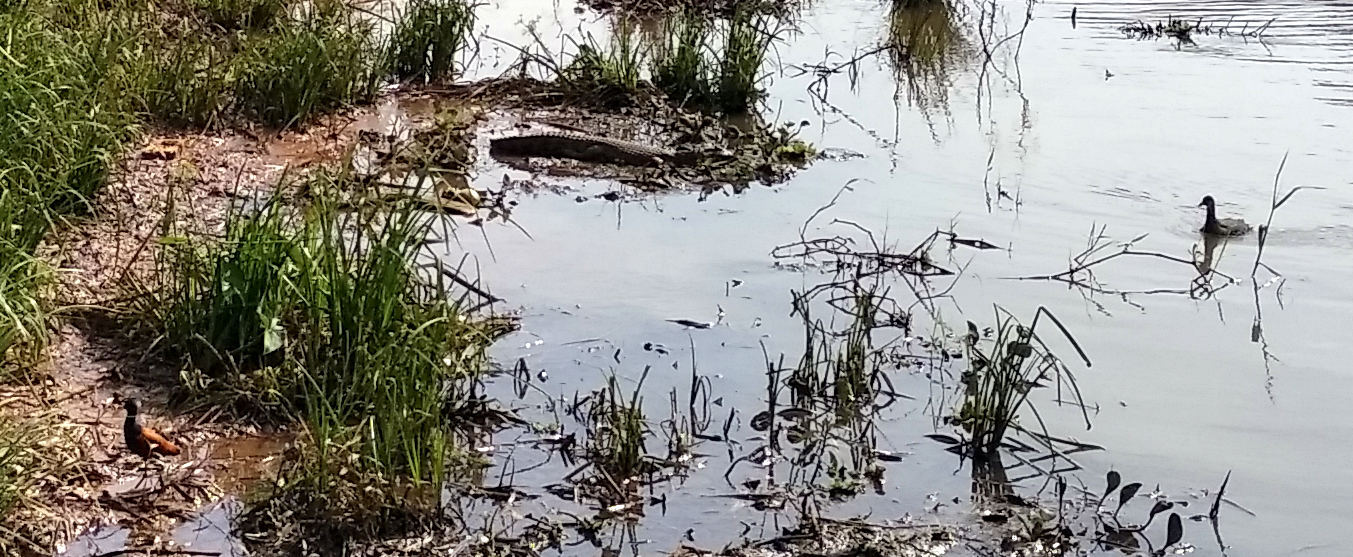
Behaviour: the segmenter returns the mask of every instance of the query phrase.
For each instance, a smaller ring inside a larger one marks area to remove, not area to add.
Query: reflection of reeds
[[[900,86],[904,86],[908,101],[924,109],[941,108],[947,105],[953,69],[961,62],[965,52],[964,41],[954,9],[947,2],[931,0],[912,0],[894,3],[890,13],[886,41],[888,59]]]

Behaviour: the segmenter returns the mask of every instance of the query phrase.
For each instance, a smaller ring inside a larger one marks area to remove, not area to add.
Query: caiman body
[[[565,158],[594,163],[604,163],[640,166],[658,166],[665,162],[676,162],[677,154],[671,150],[639,143],[574,132],[543,132],[525,135],[492,139],[490,151],[491,155],[515,157],[532,157]]]

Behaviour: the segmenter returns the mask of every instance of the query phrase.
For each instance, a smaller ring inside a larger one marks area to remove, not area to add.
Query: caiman
[[[490,154],[495,156],[565,158],[594,163],[603,163],[639,166],[658,166],[666,162],[678,162],[679,154],[672,150],[633,142],[574,132],[544,132],[533,134],[491,139]]]

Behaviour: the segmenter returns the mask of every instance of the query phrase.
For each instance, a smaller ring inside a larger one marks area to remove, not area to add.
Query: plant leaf
[[[1174,507],[1174,503],[1167,501],[1157,501],[1150,512],[1148,519],[1148,523],[1158,514]]]
[[[1280,208],[1290,198],[1296,193],[1301,190],[1306,189],[1322,190],[1327,188],[1319,186],[1298,186],[1289,191],[1286,195],[1274,205],[1274,209]]]
[[[1182,521],[1178,513],[1172,513],[1169,519],[1167,531],[1167,540],[1164,548],[1172,546],[1182,540],[1183,532],[1183,528]]]
[[[957,445],[961,443],[960,439],[944,434],[934,433],[925,435],[928,438],[949,445]]]
[[[1111,470],[1106,475],[1106,485],[1105,494],[1111,493],[1118,488],[1121,483],[1121,475],[1116,471]]]
[[[1118,506],[1115,512],[1115,515],[1135,496],[1142,486],[1142,484],[1138,482],[1134,482],[1123,486],[1119,493],[1119,501]]]
[[[772,420],[772,415],[767,411],[762,411],[753,417],[751,421],[751,427],[757,432],[765,431],[770,427]]]

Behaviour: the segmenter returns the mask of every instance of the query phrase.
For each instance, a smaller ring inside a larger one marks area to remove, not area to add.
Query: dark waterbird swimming
[[[1206,195],[1198,206],[1206,208],[1206,216],[1201,232],[1207,234],[1223,236],[1240,236],[1248,233],[1251,229],[1250,225],[1240,219],[1232,218],[1217,219],[1215,201],[1212,196]]]

